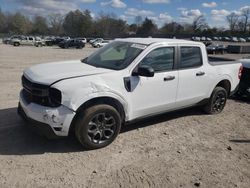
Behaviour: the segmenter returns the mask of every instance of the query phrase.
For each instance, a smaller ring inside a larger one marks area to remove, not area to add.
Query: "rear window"
[[[199,47],[181,47],[181,53],[180,68],[187,68],[198,67],[202,65],[202,56],[201,51]]]

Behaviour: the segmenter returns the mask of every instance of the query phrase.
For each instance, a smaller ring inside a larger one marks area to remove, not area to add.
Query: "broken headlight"
[[[61,100],[62,98],[61,91],[57,89],[53,88],[49,88],[49,98],[51,106],[56,107],[61,105]]]

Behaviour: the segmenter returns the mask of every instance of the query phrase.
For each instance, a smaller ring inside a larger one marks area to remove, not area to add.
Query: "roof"
[[[196,42],[187,40],[176,39],[160,38],[117,38],[119,39],[115,39],[115,40],[127,42],[137,43],[147,45],[149,45],[153,43],[166,43],[171,44],[175,43],[174,44],[178,43],[193,44],[200,44],[200,42]]]

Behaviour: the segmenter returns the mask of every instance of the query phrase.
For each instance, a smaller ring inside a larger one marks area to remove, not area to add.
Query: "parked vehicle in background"
[[[209,54],[224,54],[227,50],[227,48],[223,45],[216,44],[212,44],[206,47],[208,55]]]
[[[93,149],[104,147],[112,143],[119,133],[122,125],[133,120],[171,111],[199,105],[209,114],[218,114],[224,109],[228,96],[234,92],[239,83],[240,69],[241,64],[236,61],[208,60],[205,44],[185,40],[148,38],[129,38],[125,39],[117,39],[97,51],[88,57],[81,60],[60,62],[37,65],[25,70],[22,77],[23,88],[20,94],[18,113],[26,119],[36,123],[31,124],[48,136],[67,136],[70,130],[74,132],[80,143],[86,148]]]
[[[217,37],[213,37],[214,42],[215,41],[219,41],[220,39]]]
[[[212,41],[212,39],[208,37],[205,39],[208,41]]]
[[[74,39],[79,40],[86,44],[87,43],[87,39],[85,38],[76,38]]]
[[[237,96],[240,97],[246,97],[249,101],[250,99],[250,57],[245,59],[241,59],[238,61],[242,62],[242,70],[240,82],[239,87],[237,92]]]
[[[238,38],[238,41],[241,42],[245,42],[247,41],[243,38]]]
[[[228,37],[222,37],[222,41],[227,41],[228,42],[232,40]]]
[[[46,45],[44,40],[39,37],[35,37],[35,40],[34,45],[37,47],[41,47]]]
[[[83,49],[81,48],[85,47],[85,43],[81,41],[83,40],[73,39],[69,39],[71,40],[67,40],[61,41],[58,45],[59,47],[64,48],[78,48]]]
[[[98,41],[93,43],[92,46],[96,48],[99,48],[104,46],[108,44],[110,41],[106,40],[101,40],[103,41]]]
[[[206,41],[206,37],[202,37],[201,36],[200,41]]]
[[[231,42],[238,42],[240,41],[236,38],[238,37],[232,37],[231,40]]]
[[[88,37],[86,38],[88,43],[92,40],[96,38],[90,37]]]
[[[195,41],[201,41],[201,38],[199,37],[192,37],[192,40]]]
[[[41,47],[41,46],[45,46],[45,44],[44,39],[43,41],[40,37],[26,36],[22,36],[15,38],[11,39],[10,44],[15,45],[13,46],[27,45]]]
[[[248,42],[250,42],[250,37],[247,37],[246,40]]]
[[[89,43],[92,44],[96,42],[102,42],[103,40],[103,38],[97,38],[90,40]]]
[[[65,40],[64,38],[60,37],[55,37],[57,38],[53,39],[53,45],[57,45],[61,42]]]
[[[6,37],[2,38],[2,43],[5,44],[9,44],[9,43],[11,39],[11,37]]]
[[[54,42],[55,38],[53,37],[45,37],[44,40],[46,46],[50,46],[54,45]]]
[[[4,37],[2,40],[3,43],[5,44],[9,44],[12,42],[10,41],[16,38],[18,39],[22,37],[19,35],[14,35],[10,37]]]
[[[10,43],[15,46],[26,45],[34,45],[35,43],[35,37],[31,36],[23,36],[19,38],[16,38],[12,39]]]

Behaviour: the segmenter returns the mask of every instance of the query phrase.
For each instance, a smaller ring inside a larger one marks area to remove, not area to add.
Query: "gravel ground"
[[[16,47],[0,44],[0,88],[1,92],[0,105],[0,187],[95,187],[144,187],[223,187],[227,188],[232,187],[250,188],[250,102],[229,100],[223,113],[211,116],[203,114],[198,108],[194,108],[161,115],[125,126],[116,140],[109,146],[100,150],[84,151],[73,137],[55,140],[48,140],[33,133],[26,127],[24,122],[17,116],[16,111],[19,91],[21,87],[20,80],[23,69],[38,63],[61,60],[77,59],[82,58],[93,52],[93,48],[87,47],[81,50],[71,49],[65,50],[54,47]]]

